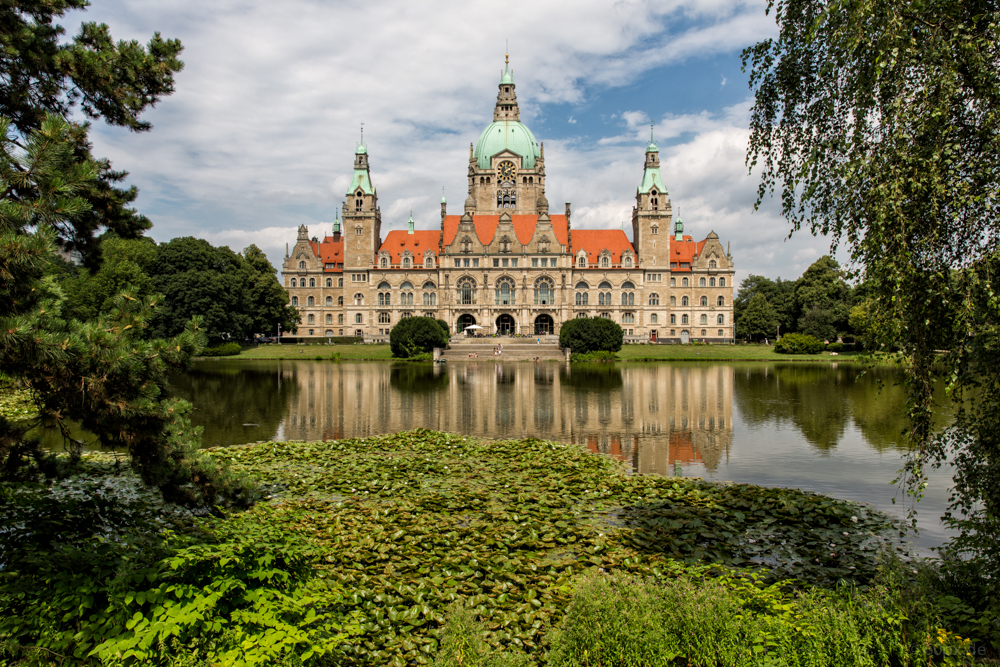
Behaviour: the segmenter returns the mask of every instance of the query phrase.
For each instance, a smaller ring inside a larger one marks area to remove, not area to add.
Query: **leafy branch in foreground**
[[[744,50],[743,62],[756,93],[747,163],[762,172],[757,201],[779,189],[783,212],[796,232],[803,226],[848,245],[856,274],[870,287],[866,336],[881,350],[898,350],[909,376],[908,437],[915,449],[903,474],[911,496],[920,498],[926,482],[925,467],[952,458],[957,468],[951,519],[961,532],[950,548],[979,562],[995,601],[1000,595],[1000,362],[1000,304],[997,300],[1000,241],[1000,66],[1000,7],[996,1],[900,0],[772,0],[780,35]],[[932,386],[943,378],[960,414],[942,436],[934,435]]]
[[[17,479],[54,471],[52,462],[26,434],[31,427],[42,425],[60,429],[72,451],[78,452],[84,443],[72,439],[68,424],[74,421],[96,436],[101,445],[130,452],[132,464],[146,482],[160,487],[165,497],[176,502],[251,502],[253,494],[241,480],[197,453],[198,434],[186,419],[190,406],[181,401],[167,399],[164,393],[167,369],[183,367],[205,344],[198,319],[192,320],[185,331],[171,340],[143,341],[142,334],[159,297],[136,298],[130,289],[115,298],[112,309],[85,323],[62,317],[63,295],[47,273],[55,252],[55,226],[85,213],[91,205],[82,195],[98,176],[99,168],[92,160],[80,159],[74,148],[76,127],[52,115],[19,148],[10,130],[10,120],[0,118],[0,245],[0,367],[4,375],[31,391],[39,415],[19,425],[0,417],[0,478]]]

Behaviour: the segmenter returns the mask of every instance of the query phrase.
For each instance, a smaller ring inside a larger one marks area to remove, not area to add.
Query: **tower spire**
[[[505,57],[505,68],[502,74],[494,114],[494,122],[503,121],[520,121],[519,109],[516,97],[515,87],[512,76],[512,72],[509,67],[509,53]]]

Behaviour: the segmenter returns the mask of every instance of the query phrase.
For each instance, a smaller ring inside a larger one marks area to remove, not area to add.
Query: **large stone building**
[[[671,202],[661,177],[658,149],[652,141],[648,144],[632,217],[632,238],[619,229],[572,229],[570,203],[563,212],[550,212],[546,196],[544,147],[521,121],[510,66],[502,74],[493,119],[470,149],[468,168],[468,195],[461,215],[450,214],[442,197],[440,227],[432,230],[416,230],[411,216],[407,230],[393,230],[384,236],[377,192],[371,180],[367,148],[361,143],[355,153],[353,178],[332,236],[310,238],[304,225],[283,264],[283,281],[302,317],[298,330],[285,334],[307,340],[336,336],[358,336],[370,340],[386,340],[393,325],[406,316],[424,315],[447,321],[457,331],[475,323],[486,333],[557,334],[562,323],[577,317],[605,317],[621,324],[628,340],[687,342],[691,340],[726,341],[733,339],[733,259],[713,231],[701,242],[683,234],[682,220],[673,218]]]

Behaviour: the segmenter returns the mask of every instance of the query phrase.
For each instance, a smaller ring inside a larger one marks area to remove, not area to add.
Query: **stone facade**
[[[606,317],[620,323],[630,341],[685,342],[696,340],[719,342],[733,340],[733,258],[713,231],[701,242],[683,234],[683,221],[673,218],[671,203],[660,176],[658,148],[650,140],[632,214],[632,241],[620,230],[572,230],[570,203],[560,214],[550,214],[545,192],[544,147],[520,121],[513,77],[507,68],[501,79],[493,121],[470,148],[468,194],[462,215],[449,215],[442,197],[440,228],[415,231],[412,216],[407,230],[390,231],[383,240],[377,193],[371,181],[367,148],[362,144],[356,149],[353,178],[332,236],[310,238],[306,226],[300,227],[296,244],[287,254],[283,266],[283,281],[302,317],[298,330],[284,334],[306,340],[355,335],[370,341],[386,340],[393,325],[404,317],[423,315],[445,320],[457,331],[476,323],[484,333],[557,334],[562,323],[576,317]]]

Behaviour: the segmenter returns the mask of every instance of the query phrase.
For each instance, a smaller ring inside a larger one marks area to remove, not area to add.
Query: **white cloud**
[[[177,92],[148,114],[156,129],[141,136],[95,124],[96,151],[130,172],[141,193],[138,206],[154,220],[153,238],[195,235],[239,249],[255,242],[278,265],[299,224],[308,224],[312,235],[329,229],[350,179],[352,158],[362,120],[385,226],[403,227],[411,209],[419,229],[437,227],[442,184],[452,212],[462,208],[469,145],[490,119],[507,36],[524,119],[530,125],[550,103],[580,104],[607,94],[653,69],[722,54],[735,58],[742,47],[774,33],[773,19],[764,16],[762,0],[639,0],[560,2],[511,2],[502,12],[490,3],[436,2],[331,3],[307,0],[196,3],[192,0],[108,0],[77,17],[108,22],[115,37],[147,40],[155,29],[184,42],[186,69],[177,76]],[[691,233],[702,236],[712,229],[731,242],[740,272],[798,275],[810,259],[801,253],[825,252],[825,242],[801,234],[786,243],[787,227],[770,201],[752,212],[757,183],[744,168],[749,102],[732,107],[663,115],[655,122],[667,186]],[[617,134],[588,141],[539,137],[546,146],[549,200],[554,211],[572,200],[575,227],[627,227],[647,141],[649,116],[621,98]],[[586,123],[570,114],[567,123],[587,137]],[[663,89],[666,109],[682,91]]]

